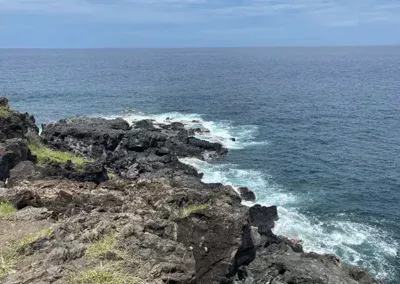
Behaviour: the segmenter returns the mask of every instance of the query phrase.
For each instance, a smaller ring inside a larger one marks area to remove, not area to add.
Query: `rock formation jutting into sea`
[[[182,123],[166,121],[163,125],[150,120],[128,121],[121,119],[87,118],[72,118],[44,124],[40,135],[33,116],[12,110],[4,97],[0,100],[0,283],[33,283],[37,284],[52,283],[116,283],[195,283],[206,284],[229,283],[279,284],[322,283],[337,284],[380,283],[361,268],[348,266],[336,256],[328,254],[305,253],[298,241],[275,235],[271,230],[278,217],[276,207],[266,207],[256,204],[250,208],[242,205],[242,199],[254,201],[255,197],[249,188],[240,188],[239,193],[229,186],[203,183],[196,169],[180,162],[179,158],[217,159],[228,152],[222,145],[195,138],[196,133],[204,129],[186,129]]]

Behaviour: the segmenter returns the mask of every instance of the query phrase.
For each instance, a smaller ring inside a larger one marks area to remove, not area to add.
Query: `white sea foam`
[[[219,122],[203,120],[202,115],[196,114],[186,114],[177,112],[173,112],[158,114],[151,114],[151,115],[133,111],[129,111],[119,116],[109,116],[106,118],[112,118],[121,117],[130,123],[140,120],[147,119],[151,119],[160,124],[169,124],[173,122],[180,122],[184,124],[186,128],[200,128],[209,130],[209,132],[204,132],[200,133],[195,137],[205,140],[222,144],[225,147],[229,149],[242,149],[246,147],[259,146],[268,144],[268,141],[255,142],[254,139],[258,131],[257,126],[251,125],[238,126],[229,121],[217,121]],[[233,137],[235,141],[231,141]]]
[[[203,181],[210,183],[218,182],[236,187],[241,186],[247,186],[257,194],[257,203],[267,206],[277,205],[279,218],[274,229],[276,234],[292,238],[299,238],[303,240],[304,250],[322,253],[330,253],[338,255],[350,264],[364,267],[381,279],[391,279],[396,269],[390,265],[388,259],[395,258],[398,252],[398,245],[383,232],[363,224],[342,220],[344,216],[339,216],[336,221],[320,222],[317,217],[313,218],[300,213],[297,209],[307,197],[295,196],[271,181],[271,177],[263,175],[260,171],[240,169],[236,164],[213,164],[193,158],[181,158],[182,162],[191,165],[204,174]],[[248,206],[254,205],[250,202],[243,203]]]

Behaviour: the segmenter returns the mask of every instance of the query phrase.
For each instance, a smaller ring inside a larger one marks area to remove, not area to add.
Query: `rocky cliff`
[[[0,114],[1,137],[0,142],[0,178],[4,183],[0,190],[0,283],[198,283],[202,284],[221,283],[349,283],[379,283],[362,269],[348,266],[335,256],[304,253],[301,246],[284,237],[274,235],[271,230],[278,217],[276,207],[254,206],[250,208],[242,205],[240,196],[229,186],[201,183],[201,175],[193,168],[180,162],[179,157],[216,158],[228,152],[221,145],[194,138],[194,132],[177,123],[159,124],[146,120],[131,124],[121,119],[107,120],[99,118],[76,118],[43,125],[40,138],[32,117],[10,110],[6,101],[2,99],[5,111]],[[243,194],[254,198],[249,189],[242,189]]]

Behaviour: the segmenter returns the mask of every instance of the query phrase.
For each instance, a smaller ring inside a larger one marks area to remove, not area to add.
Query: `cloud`
[[[187,23],[202,23],[230,21],[252,18],[261,18],[275,23],[302,22],[327,26],[340,26],[359,25],[377,22],[400,21],[400,3],[389,0],[264,0],[131,0],[0,0],[0,13],[25,13],[58,15],[59,14],[69,14],[99,21],[152,24],[153,23],[168,23],[172,24]]]
[[[298,20],[319,24],[335,26],[342,26],[366,24],[375,21],[398,21],[400,18],[400,3],[383,1],[369,0],[279,0],[252,0],[254,1],[246,0],[239,5],[231,6],[227,6],[216,9],[212,12],[221,16],[226,17],[244,18],[253,17],[270,17],[275,16],[283,18],[286,17],[294,17]]]

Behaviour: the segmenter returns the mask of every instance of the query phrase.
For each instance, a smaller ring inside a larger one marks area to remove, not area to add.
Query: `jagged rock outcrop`
[[[29,160],[33,161],[35,160],[28,147],[26,136],[28,132],[37,132],[38,128],[36,127],[34,117],[27,114],[23,114],[13,110],[9,107],[7,98],[0,98],[0,181],[4,181],[9,178],[10,170],[16,166],[19,162]]]
[[[54,148],[75,153],[89,158],[101,160],[107,167],[126,179],[135,179],[141,176],[148,178],[170,177],[179,174],[195,173],[192,168],[179,162],[178,157],[193,157],[202,158],[205,152],[216,156],[226,154],[226,150],[219,144],[200,140],[191,136],[188,130],[184,129],[183,125],[176,123],[164,125],[154,125],[150,120],[139,121],[134,124],[132,129],[127,122],[120,119],[109,120],[101,118],[76,118],[52,123],[44,124],[42,134],[44,143]]]
[[[97,262],[103,261],[118,266],[132,275],[150,283],[230,283],[239,266],[250,263],[255,258],[255,250],[250,239],[243,240],[243,234],[249,235],[251,228],[246,208],[240,205],[240,200],[231,187],[222,186],[211,188],[206,187],[201,191],[188,188],[171,186],[168,180],[153,181],[119,181],[104,182],[98,186],[92,183],[80,183],[68,181],[40,181],[26,182],[8,190],[6,197],[18,208],[24,210],[31,207],[44,208],[57,222],[54,227],[54,233],[44,241],[40,240],[32,244],[25,257],[36,261],[34,266],[19,266],[19,274],[11,274],[3,283],[54,283],[67,283],[72,270],[77,273],[93,266],[93,257],[89,256],[91,247],[104,237],[113,236],[115,245],[108,248],[98,257]],[[243,252],[253,248],[251,258],[245,258]],[[49,215],[39,211],[38,218]],[[33,275],[41,275],[34,279]]]
[[[224,283],[261,284],[311,284],[315,283],[374,284],[378,282],[362,269],[346,266],[336,256],[305,253],[301,245],[284,237],[275,235],[272,230],[278,217],[277,208],[255,205],[249,208],[241,205],[241,199],[232,187],[219,184],[205,184],[194,168],[180,163],[178,157],[195,157],[203,159],[226,154],[226,150],[221,145],[197,139],[191,135],[203,129],[187,130],[182,123],[157,124],[150,120],[138,121],[131,126],[123,119],[77,118],[43,125],[43,143],[49,147],[90,158],[90,162],[78,167],[69,160],[65,163],[50,161],[37,165],[27,146],[27,133],[38,133],[32,125],[33,118],[13,112],[10,119],[6,117],[0,123],[11,128],[2,130],[3,139],[0,144],[0,179],[11,177],[15,182],[0,190],[1,199],[7,199],[18,211],[1,221],[8,229],[29,222],[31,226],[45,221],[53,224],[51,229],[25,240],[23,246],[15,247],[12,255],[21,261],[13,261],[12,268],[0,281],[6,284],[30,283],[34,284],[93,283],[86,277],[105,277],[112,283],[220,284]],[[255,197],[249,188],[239,190],[246,199],[254,201]],[[107,171],[118,175],[112,180],[108,180]],[[0,100],[0,107],[8,108],[7,100]],[[9,245],[0,243],[0,249]]]

